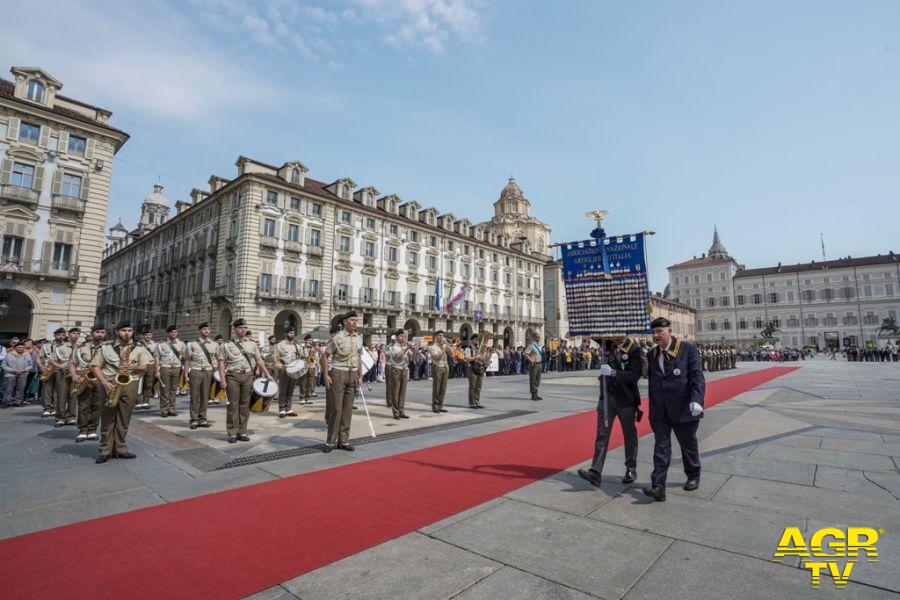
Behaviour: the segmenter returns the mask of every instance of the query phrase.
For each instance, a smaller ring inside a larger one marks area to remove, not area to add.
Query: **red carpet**
[[[548,476],[591,457],[597,416],[594,410],[471,439],[105,517],[0,541],[0,589],[5,597],[58,599],[63,598],[237,598],[256,592],[375,545],[410,532]],[[707,409],[796,368],[775,367],[707,383]],[[646,417],[639,425],[640,436],[651,431]],[[618,426],[610,447],[622,444]]]

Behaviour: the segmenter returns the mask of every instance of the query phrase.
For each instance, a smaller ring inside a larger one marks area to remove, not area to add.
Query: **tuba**
[[[82,368],[77,373],[79,377],[79,381],[73,384],[71,390],[71,396],[78,396],[83,393],[89,383],[95,382],[97,379],[93,373],[90,364],[84,362],[79,353],[76,352],[76,356]]]
[[[113,391],[107,396],[106,407],[113,408],[118,405],[120,397],[126,386],[133,382],[135,378],[129,373],[122,372],[122,366],[129,363],[132,347],[128,346],[124,351],[121,357],[119,370],[115,376],[114,387]]]
[[[482,331],[479,335],[481,338],[481,342],[475,355],[476,357],[483,354],[492,340],[493,334],[487,331]],[[481,375],[485,373],[487,368],[487,364],[484,360],[476,358],[471,364],[472,371],[477,375]]]

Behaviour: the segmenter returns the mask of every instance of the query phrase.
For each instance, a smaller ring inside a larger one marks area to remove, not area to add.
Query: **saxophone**
[[[130,363],[130,355],[133,347],[128,345],[121,356],[119,370],[115,376],[114,387],[113,391],[107,396],[106,407],[113,408],[118,405],[120,397],[126,386],[133,382],[135,378],[129,373],[122,372],[122,366]]]
[[[88,384],[97,381],[97,377],[93,374],[90,363],[85,363],[81,357],[80,353],[76,352],[76,357],[82,367],[82,369],[76,372],[80,380],[72,385],[71,392],[71,396],[79,396],[86,388]]]
[[[44,382],[50,379],[57,370],[56,365],[48,364],[42,371],[40,375],[40,380]],[[57,360],[58,358],[59,360],[58,349],[55,349],[48,353],[47,357],[49,361],[50,353],[56,353]]]

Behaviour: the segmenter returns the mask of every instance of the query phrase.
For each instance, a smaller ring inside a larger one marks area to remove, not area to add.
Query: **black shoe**
[[[237,442],[237,437],[235,436],[230,436],[228,439],[228,443],[233,444]]]
[[[400,416],[401,419],[408,419],[410,418],[407,414],[403,413],[401,413]]]
[[[693,478],[689,478],[683,487],[684,491],[696,491],[699,487],[699,475]]]
[[[296,412],[292,411],[288,411],[286,414],[287,417],[295,417],[299,415]]]
[[[627,484],[633,483],[636,479],[636,473],[634,469],[626,469],[625,475],[620,483]]]
[[[249,436],[245,434],[239,434],[237,437],[238,440],[244,442],[249,442],[250,440]]]
[[[475,408],[480,409],[484,409],[485,407],[483,405],[479,404],[475,406],[477,407]]]
[[[330,453],[332,450],[332,446],[325,444],[322,450],[323,453]]]
[[[649,487],[644,487],[642,490],[645,495],[653,498],[657,501],[662,502],[666,500],[665,488],[661,486],[653,486]]]
[[[578,469],[578,475],[583,479],[584,479],[596,487],[600,487],[602,479],[600,475],[593,471],[589,469]]]
[[[400,420],[401,417],[399,415],[395,415],[392,417],[396,420]]]
[[[536,396],[535,399],[538,400],[542,400],[544,399],[540,396]]]
[[[124,459],[132,459],[136,458],[136,454],[130,452],[126,452],[124,453],[116,454],[115,458]]]
[[[480,407],[477,405],[469,405],[468,407],[471,409],[476,409]]]
[[[443,408],[441,408],[440,410],[439,408],[439,412],[446,413],[448,412],[448,410]]]
[[[99,455],[95,461],[96,464],[101,464],[105,463],[111,458],[107,455]]]
[[[175,417],[178,416],[178,413],[174,411],[170,411],[169,414],[169,416]]]
[[[442,412],[438,409],[433,409],[432,413],[439,413]]]
[[[189,427],[190,427],[191,430],[197,429],[199,425],[198,424],[197,422],[191,422]]]
[[[161,418],[166,418],[170,415],[167,413],[161,413]]]
[[[198,423],[198,427],[203,428],[210,428],[211,426],[211,424],[207,421],[203,420],[205,421],[201,421]]]
[[[348,443],[349,444],[340,444],[338,447],[343,450],[351,452],[355,450],[355,447]]]

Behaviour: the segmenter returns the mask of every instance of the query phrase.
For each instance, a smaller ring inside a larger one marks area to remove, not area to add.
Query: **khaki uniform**
[[[226,426],[229,437],[233,437],[246,434],[250,412],[249,408],[252,392],[252,385],[256,363],[256,359],[260,357],[259,347],[252,340],[246,339],[242,341],[231,340],[219,346],[217,358],[225,363],[225,371],[227,403],[227,417]]]
[[[128,452],[126,438],[132,412],[137,399],[138,373],[132,382],[124,386],[118,404],[110,408],[106,404],[108,394],[104,386],[99,386],[100,394],[100,419],[101,437],[98,453],[103,456],[114,456]],[[114,384],[121,357],[126,348],[118,340],[114,342],[105,342],[95,356],[91,365],[98,366],[108,381]],[[152,358],[145,348],[131,346],[130,363],[135,366],[145,368],[152,364]]]
[[[476,374],[469,363],[468,376],[468,402],[470,407],[476,406],[480,406],[480,393],[484,378],[485,373]],[[477,350],[470,345],[465,349],[465,358],[469,358],[477,356],[482,363],[487,363],[488,358],[486,353],[479,354],[475,354]]]
[[[315,395],[319,365],[320,354],[318,349],[314,346],[306,346],[302,351],[302,356],[306,361],[309,368],[306,374],[300,380],[300,389],[299,394],[301,399],[306,400]]]
[[[541,367],[542,357],[540,348],[536,347],[536,343],[532,341],[526,349],[524,354],[527,356],[529,377],[529,386],[532,401],[538,399],[538,394],[541,378]]]
[[[76,399],[70,396],[71,380],[68,370],[68,366],[71,360],[74,349],[70,342],[66,341],[57,346],[57,361],[61,367],[54,376],[54,380],[56,401],[56,422],[62,422],[69,423],[75,420],[76,406]]]
[[[186,349],[190,367],[188,375],[190,395],[190,419],[191,423],[203,422],[207,421],[207,409],[214,369],[217,369],[217,355],[219,347],[217,343],[211,339],[189,342]]]
[[[275,359],[277,355],[277,344],[271,344],[267,346],[266,350],[261,353],[264,363],[270,374],[277,382],[279,378],[281,369],[277,367]]]
[[[180,380],[186,349],[186,345],[181,340],[172,341],[168,339],[157,344],[156,360],[158,364],[160,373],[160,411],[162,416],[176,413],[176,396],[180,388]]]
[[[153,359],[147,371],[142,378],[141,391],[141,397],[138,399],[137,404],[149,405],[150,401],[153,397],[154,387],[156,381],[155,372],[155,360],[158,344],[156,341],[144,342],[143,340],[136,342],[135,346],[140,346],[145,348]]]
[[[333,335],[324,349],[329,355],[330,375],[332,382],[331,388],[327,391],[326,409],[327,445],[348,444],[351,421],[357,381],[360,371],[361,336],[357,333],[350,334],[342,330]]]
[[[42,404],[45,411],[55,410],[55,406],[54,395],[56,391],[56,386],[57,378],[60,374],[59,369],[48,379],[42,382]],[[61,343],[54,341],[43,345],[40,351],[40,355],[41,363],[45,368],[50,366],[50,360],[59,361],[56,352]]]
[[[431,359],[432,367],[432,410],[439,413],[443,406],[446,391],[448,376],[447,345],[434,343],[428,347],[428,352]]]
[[[398,418],[404,414],[406,389],[409,377],[409,345],[393,344],[389,346],[386,368],[387,392],[387,399],[392,409],[394,418]],[[403,351],[401,359],[395,356]]]
[[[292,398],[297,380],[288,376],[288,375],[283,367],[277,375],[277,380],[279,388],[279,412],[290,412],[292,407]],[[274,351],[282,365],[285,366],[301,358],[303,350],[301,346],[295,341],[289,341],[286,339],[277,343],[274,348]],[[269,372],[274,376],[275,372]]]
[[[85,435],[96,433],[100,419],[100,401],[101,395],[100,390],[101,386],[99,381],[92,381],[87,383],[83,391],[77,398],[78,410],[78,417],[77,421],[79,433]],[[90,341],[77,350],[81,360],[76,360],[75,370],[80,374],[84,371],[83,365],[91,365],[103,344],[94,345]]]

